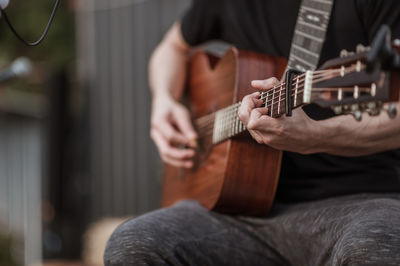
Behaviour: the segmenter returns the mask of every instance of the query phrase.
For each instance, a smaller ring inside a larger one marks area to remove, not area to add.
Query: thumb
[[[252,87],[263,90],[267,90],[271,88],[280,83],[278,79],[274,77],[269,78],[264,80],[253,80],[251,83]]]
[[[189,141],[189,145],[194,144],[195,139],[197,139],[197,134],[191,122],[190,114],[189,114],[188,110],[182,107],[183,108],[177,108],[175,115],[175,122],[179,130],[187,139]]]

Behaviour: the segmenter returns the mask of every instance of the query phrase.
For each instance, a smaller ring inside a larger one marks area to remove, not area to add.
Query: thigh
[[[262,240],[275,248],[292,265],[400,265],[400,194],[361,194],[357,195],[346,196],[299,204],[276,206],[275,211],[265,220],[246,217],[240,219],[246,221],[259,231]]]
[[[156,211],[131,220],[118,227],[108,242],[105,254],[105,265],[287,265],[287,263],[279,253],[260,239],[259,233],[253,234],[255,230],[253,225],[234,217],[208,211],[193,201],[184,201],[172,207]]]
[[[276,205],[270,215],[264,218],[244,217],[236,217],[207,211],[195,202],[185,201],[171,207],[150,213],[129,221],[118,228],[109,241],[105,256],[106,265],[301,265],[400,265],[400,194],[361,194],[291,205]]]

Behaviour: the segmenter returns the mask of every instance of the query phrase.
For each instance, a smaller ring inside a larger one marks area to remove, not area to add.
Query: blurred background
[[[0,266],[29,265],[101,265],[105,242],[114,227],[126,219],[159,207],[162,167],[155,147],[149,137],[150,97],[147,80],[147,64],[152,51],[174,20],[178,19],[191,0],[63,0],[48,36],[39,47],[26,47],[13,36],[4,22],[0,17],[0,74],[21,57],[25,57],[31,64],[30,75],[0,82]],[[44,0],[13,0],[7,10],[8,17],[23,37],[29,40],[37,39],[48,20],[54,1]]]

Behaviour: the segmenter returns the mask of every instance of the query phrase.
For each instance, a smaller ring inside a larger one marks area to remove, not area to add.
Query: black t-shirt
[[[187,43],[194,46],[212,40],[222,40],[232,44],[239,48],[288,58],[293,33],[301,0],[193,0],[192,5],[183,16],[181,23],[182,34]],[[277,200],[284,202],[290,202],[316,199],[338,195],[366,192],[400,192],[400,150],[393,150],[377,154],[359,157],[345,157],[322,154],[303,155],[290,152],[284,152],[283,161],[277,195]],[[354,50],[357,44],[369,45],[381,24],[386,24],[391,27],[393,37],[400,38],[400,0],[335,0],[325,42],[321,51],[320,64],[329,59],[337,57],[342,49]],[[330,111],[310,105],[303,108],[313,119],[325,119],[332,115]]]

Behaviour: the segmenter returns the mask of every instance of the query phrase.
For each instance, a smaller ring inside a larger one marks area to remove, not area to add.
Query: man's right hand
[[[154,97],[153,100],[151,120],[151,136],[157,147],[163,161],[174,166],[179,167],[191,168],[194,165],[192,160],[195,154],[195,151],[197,135],[192,125],[189,111],[182,104],[169,97]]]

